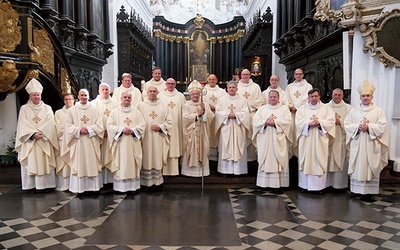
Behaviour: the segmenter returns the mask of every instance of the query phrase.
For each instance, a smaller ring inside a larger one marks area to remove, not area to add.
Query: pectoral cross
[[[364,116],[363,120],[360,121],[360,123],[367,124],[371,122],[365,117]]]
[[[107,116],[108,118],[109,116],[110,112],[111,111],[107,109],[105,110],[104,110],[103,114]]]
[[[90,120],[85,114],[80,120],[85,124]]]
[[[130,125],[132,122],[131,118],[130,120],[129,117],[125,117],[127,118],[123,121],[127,126],[131,126]]]
[[[41,117],[40,119],[36,114],[35,117],[32,118],[32,122],[33,120],[36,124],[40,122],[41,121]]]
[[[243,98],[244,96],[247,100],[249,96],[250,98],[250,93],[247,92],[247,91],[243,94]]]
[[[232,112],[237,108],[232,104],[231,103],[228,107],[228,108],[230,111],[231,112]]]
[[[314,113],[312,117],[310,117],[310,120],[314,121],[318,121],[319,119]]]
[[[298,91],[297,91],[293,94],[297,99],[300,95],[301,97],[301,93]]]
[[[337,120],[341,118],[341,116],[337,113],[335,113],[335,119]]]
[[[153,120],[158,116],[153,110],[149,115]]]
[[[210,97],[210,100],[215,103],[216,102],[218,98],[213,95]]]
[[[273,114],[272,114],[267,118],[270,119],[275,120],[277,117]]]
[[[173,109],[176,105],[173,101],[170,101],[169,105],[168,103],[169,108]]]

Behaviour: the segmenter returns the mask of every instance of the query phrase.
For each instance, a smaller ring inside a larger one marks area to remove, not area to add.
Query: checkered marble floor
[[[259,191],[254,188],[230,188],[229,193],[232,207],[242,245],[225,247],[221,246],[140,246],[90,245],[84,243],[119,205],[126,195],[114,195],[113,203],[106,207],[100,216],[82,221],[72,218],[56,221],[50,219],[51,215],[77,197],[73,194],[69,194],[35,219],[17,218],[0,220],[0,249],[118,249],[214,249],[344,249],[400,249],[400,190],[399,186],[390,187],[382,187],[379,195],[375,197],[377,201],[373,203],[363,203],[387,218],[383,224],[369,221],[350,221],[343,220],[323,221],[307,218],[286,193],[277,196],[268,192]],[[272,223],[246,219],[242,204],[239,199],[246,197],[269,197],[278,198],[293,216],[294,220],[283,220]]]

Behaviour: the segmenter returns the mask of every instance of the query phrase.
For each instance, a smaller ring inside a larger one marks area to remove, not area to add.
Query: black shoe
[[[362,201],[371,203],[376,201],[373,196],[374,195],[368,194],[364,195],[361,195],[361,196],[360,200]]]
[[[361,197],[361,194],[351,192],[351,193],[350,197],[353,198]]]
[[[283,194],[283,191],[279,188],[274,188],[269,192],[273,194],[279,195]]]

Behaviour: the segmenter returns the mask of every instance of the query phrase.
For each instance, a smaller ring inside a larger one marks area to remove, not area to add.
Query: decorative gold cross
[[[218,98],[216,96],[212,95],[210,98],[211,101],[215,103],[216,102]]]
[[[250,95],[251,94],[246,91],[243,95],[243,98],[244,96],[247,100],[248,98]]]
[[[127,126],[131,126],[129,125],[133,122],[132,121],[129,117],[125,117],[127,118],[123,121]]]
[[[170,101],[169,105],[168,103],[169,108],[173,109],[176,105],[173,101]]]
[[[342,117],[337,113],[335,113],[335,119],[340,119]]]
[[[237,108],[232,104],[231,103],[228,107],[228,108],[230,111],[231,112],[232,112]]]
[[[80,120],[85,124],[90,120],[85,114]]]
[[[105,110],[104,110],[103,114],[107,116],[108,118],[109,116],[110,112],[111,111],[107,109]]]
[[[40,119],[36,114],[35,117],[32,118],[32,122],[33,120],[36,124],[40,122],[41,121],[41,117]]]
[[[273,114],[272,114],[267,118],[269,119],[273,119],[274,121],[277,117]]]
[[[153,110],[149,115],[153,120],[158,116]]]
[[[313,121],[318,121],[319,119],[314,113],[313,116],[309,119]]]
[[[297,91],[293,94],[297,99],[300,95],[301,97],[301,93],[298,91]]]
[[[363,120],[360,121],[360,123],[367,124],[371,122],[365,117],[364,116]]]

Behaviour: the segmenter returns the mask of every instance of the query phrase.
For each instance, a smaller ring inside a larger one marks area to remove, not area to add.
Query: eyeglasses
[[[251,75],[249,74],[240,74],[243,75]]]

